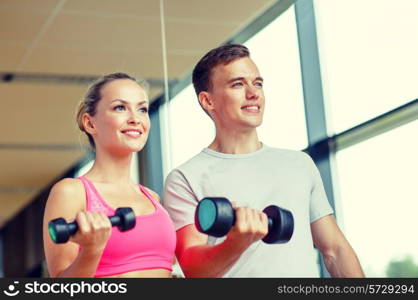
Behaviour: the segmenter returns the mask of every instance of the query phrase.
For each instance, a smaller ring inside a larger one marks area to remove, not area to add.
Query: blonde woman
[[[96,154],[94,165],[85,175],[78,178],[65,178],[54,185],[50,192],[45,209],[43,230],[45,254],[50,277],[171,277],[176,241],[176,236],[172,222],[164,208],[160,205],[158,194],[145,187],[134,183],[130,176],[130,167],[133,154],[141,150],[145,146],[150,128],[150,121],[148,113],[149,105],[146,83],[138,80],[124,73],[114,73],[102,77],[90,87],[84,99],[80,104],[77,115],[77,122],[80,129],[87,134],[90,143]],[[48,224],[51,220],[60,217],[77,223],[78,229],[67,243],[59,244],[53,242],[49,236]],[[135,215],[136,225],[132,229],[122,232],[112,226],[108,216],[114,215],[117,207],[131,207]]]

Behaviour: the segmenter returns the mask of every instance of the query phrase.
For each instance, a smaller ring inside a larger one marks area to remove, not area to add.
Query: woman
[[[45,254],[49,272],[51,277],[171,277],[176,239],[173,225],[167,213],[159,203],[159,195],[144,187],[133,183],[130,174],[132,154],[142,149],[147,141],[150,125],[148,111],[149,103],[145,83],[123,73],[105,75],[90,87],[85,98],[80,104],[77,115],[78,127],[87,134],[90,143],[96,153],[94,165],[85,175],[78,178],[66,178],[55,184],[51,190],[45,209],[43,231]],[[48,221],[63,216],[67,221],[75,219],[79,228],[66,244],[58,244],[52,242],[48,230]],[[136,215],[136,225],[133,229],[123,232],[111,226],[108,216],[114,215],[117,207],[131,207]]]

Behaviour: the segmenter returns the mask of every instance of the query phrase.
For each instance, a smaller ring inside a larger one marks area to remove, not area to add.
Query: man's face
[[[213,69],[211,78],[212,88],[208,93],[208,97],[212,104],[209,110],[217,126],[227,130],[244,130],[253,129],[259,126],[262,122],[265,102],[263,88],[263,80],[259,73],[258,68],[249,57],[237,59],[226,65],[220,64]]]

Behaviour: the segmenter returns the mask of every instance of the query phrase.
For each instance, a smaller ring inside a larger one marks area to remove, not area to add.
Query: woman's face
[[[135,82],[129,79],[117,79],[106,84],[101,90],[101,98],[96,107],[96,114],[90,118],[92,126],[90,134],[93,136],[97,150],[103,148],[115,153],[124,154],[140,151],[145,145],[148,137],[150,126],[150,121],[148,113],[149,106],[149,102],[147,94],[141,86]]]

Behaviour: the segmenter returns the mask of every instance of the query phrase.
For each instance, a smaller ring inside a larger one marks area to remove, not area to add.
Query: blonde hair
[[[76,117],[76,121],[80,130],[86,134],[88,138],[90,144],[93,149],[95,149],[95,145],[93,137],[85,130],[82,118],[85,113],[87,113],[91,116],[95,115],[97,111],[97,105],[101,98],[101,90],[106,84],[115,80],[122,79],[128,79],[133,81],[137,83],[148,93],[149,89],[149,85],[146,81],[142,79],[138,79],[129,75],[125,73],[117,72],[119,73],[114,73],[105,75],[96,80],[88,89],[84,98],[80,102],[77,109]]]

